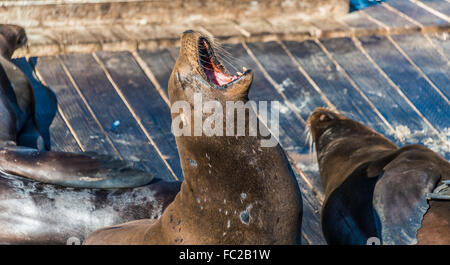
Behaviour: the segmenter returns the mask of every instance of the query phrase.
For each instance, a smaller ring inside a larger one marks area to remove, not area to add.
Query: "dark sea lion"
[[[158,181],[153,174],[136,168],[133,164],[115,159],[109,156],[88,152],[80,154],[38,150],[17,145],[17,136],[28,119],[33,119],[34,103],[33,89],[23,72],[10,62],[11,53],[26,42],[26,36],[22,28],[10,25],[0,25],[0,99],[0,244],[63,244],[82,241],[88,233],[102,227],[144,218],[158,218],[179,191],[181,183],[177,182]]]
[[[17,49],[25,45],[27,38],[24,29],[18,26],[0,24],[0,82],[1,94],[0,113],[1,117],[0,126],[0,146],[16,145],[17,137],[28,120],[33,120],[33,124],[37,124],[34,121],[34,99],[33,90],[27,78],[23,72],[10,62],[13,52]]]
[[[37,149],[18,146],[17,139],[19,134],[30,118],[36,126],[35,115],[35,99],[32,86],[24,73],[10,61],[13,52],[26,43],[27,39],[24,29],[18,26],[0,24],[0,74],[0,172],[26,177],[41,182],[71,187],[90,188],[126,188],[142,186],[150,183],[154,177],[151,173],[135,168],[134,164],[118,160],[105,155],[101,155],[91,152],[79,154],[50,151],[46,153],[43,144]]]
[[[331,244],[365,244],[379,240],[383,244],[450,244],[450,204],[448,200],[450,191],[446,185],[440,185],[450,179],[450,163],[426,147],[419,145],[409,145],[399,148],[385,137],[362,124],[326,109],[318,108],[309,116],[308,123],[316,149],[322,183],[326,196],[322,210],[322,228],[327,242]],[[432,199],[427,202],[427,197]]]
[[[16,25],[0,24],[0,56],[7,59],[11,59],[12,54],[13,55],[14,51],[21,47],[25,45],[27,41],[27,37],[24,28]]]
[[[262,135],[250,136],[248,120],[246,119],[246,132],[244,136],[197,136],[182,135],[176,137],[184,178],[180,192],[157,221],[142,220],[101,229],[88,236],[84,244],[292,244],[298,242],[301,224],[302,206],[300,192],[293,172],[279,143],[272,147],[261,147]],[[182,36],[180,53],[169,81],[169,95],[172,106],[178,102],[187,102],[188,106],[182,113],[172,113],[172,120],[184,117],[190,133],[194,135],[195,115],[187,115],[184,111],[195,110],[194,98],[196,93],[200,93],[204,100],[213,100],[223,106],[228,102],[248,102],[248,94],[253,75],[250,69],[239,75],[230,75],[214,54],[214,45],[208,38],[197,32],[187,30]],[[214,126],[222,125],[225,132],[228,125],[221,118]],[[242,105],[237,110],[244,110]],[[246,111],[247,118],[250,112]]]

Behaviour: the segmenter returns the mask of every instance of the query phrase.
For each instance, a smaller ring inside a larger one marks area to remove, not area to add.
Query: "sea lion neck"
[[[191,119],[186,121],[192,126],[191,135],[176,136],[177,144],[185,179],[190,177],[199,178],[204,177],[210,179],[215,178],[214,171],[223,172],[229,172],[237,171],[239,168],[229,168],[231,164],[233,166],[244,165],[241,169],[247,170],[248,155],[252,154],[255,155],[273,150],[273,147],[262,147],[261,140],[265,139],[251,121],[259,122],[253,110],[246,108],[244,103],[238,104],[232,110],[234,114],[232,118],[227,119],[227,105],[223,107],[223,116],[215,121],[213,127],[222,127],[221,131],[216,131],[215,134],[207,135],[209,132],[204,130],[206,125],[211,118],[210,114],[205,114],[201,116],[201,121],[200,125],[203,129],[200,135],[195,136],[195,116],[191,115]],[[235,176],[242,176],[242,173],[238,174],[236,172]],[[243,124],[243,130],[240,129]],[[205,168],[209,170],[200,170]],[[221,105],[220,102],[216,103]],[[259,166],[264,167],[264,165]]]

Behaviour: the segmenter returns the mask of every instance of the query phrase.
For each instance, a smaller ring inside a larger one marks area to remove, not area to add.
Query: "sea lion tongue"
[[[233,81],[238,79],[238,75],[229,75],[223,71],[219,65],[215,61],[213,55],[213,51],[208,41],[204,38],[200,38],[198,42],[199,48],[199,54],[200,64],[204,72],[210,81],[220,86],[224,86]]]

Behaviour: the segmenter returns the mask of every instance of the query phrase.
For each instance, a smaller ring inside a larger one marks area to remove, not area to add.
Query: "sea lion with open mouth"
[[[183,33],[180,53],[169,81],[169,94],[172,107],[179,102],[187,102],[188,107],[183,109],[182,113],[172,113],[172,120],[181,118],[189,129],[189,135],[175,136],[181,161],[184,178],[180,192],[157,221],[142,220],[104,228],[90,234],[84,244],[292,244],[298,242],[300,231],[302,211],[302,203],[299,189],[293,172],[281,147],[277,144],[272,147],[261,147],[263,136],[249,136],[249,120],[245,119],[246,132],[244,136],[195,136],[195,115],[188,115],[191,109],[195,110],[195,97],[200,94],[205,100],[219,102],[225,110],[225,102],[248,102],[248,94],[253,75],[251,70],[231,76],[215,55],[214,45],[209,38],[190,30]],[[222,126],[225,132],[229,125],[223,120],[215,121],[214,126]],[[237,113],[244,110],[248,119],[250,111],[244,109],[244,104],[236,106]],[[207,116],[201,114],[203,119]]]
[[[34,119],[35,100],[32,87],[25,74],[10,61],[12,53],[26,42],[26,34],[22,27],[11,25],[0,25],[0,188],[0,244],[64,244],[83,240],[88,233],[105,226],[145,218],[157,218],[180,190],[180,182],[158,181],[153,174],[136,168],[133,164],[104,155],[89,152],[80,154],[38,150],[17,145],[17,135],[22,129],[27,119]]]
[[[318,108],[308,117],[308,123],[316,148],[321,180],[326,196],[322,210],[322,225],[324,236],[329,244],[363,244],[379,242],[383,244],[450,244],[450,187],[450,163],[426,147],[419,145],[409,145],[399,148],[385,137],[362,124],[326,109]]]

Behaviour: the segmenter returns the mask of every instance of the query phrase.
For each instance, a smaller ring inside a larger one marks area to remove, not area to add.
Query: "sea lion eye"
[[[17,45],[19,46],[24,44],[26,41],[26,37],[22,36],[18,38],[16,44]]]

